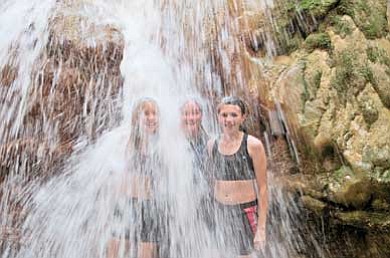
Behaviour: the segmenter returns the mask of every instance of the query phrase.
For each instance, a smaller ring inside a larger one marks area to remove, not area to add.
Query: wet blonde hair
[[[141,124],[140,119],[145,109],[148,104],[152,104],[158,113],[159,111],[157,103],[154,99],[147,97],[149,98],[143,98],[137,101],[132,111],[131,120],[131,132],[129,141],[128,146],[128,150],[131,151],[138,150],[141,146],[143,139],[142,137],[143,133],[141,129]]]

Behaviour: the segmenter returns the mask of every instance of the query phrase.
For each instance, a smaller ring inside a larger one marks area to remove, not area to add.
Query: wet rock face
[[[87,33],[77,31],[82,21],[74,22],[75,17],[55,17],[51,37],[47,50],[44,67],[45,71],[44,75],[41,79],[48,90],[52,87],[53,82],[58,85],[57,96],[51,96],[55,100],[53,116],[61,116],[65,118],[73,117],[74,124],[62,123],[61,134],[63,137],[63,141],[70,141],[76,138],[81,132],[73,129],[81,127],[91,137],[95,137],[97,133],[95,129],[98,123],[104,121],[89,121],[86,128],[83,119],[89,117],[92,113],[96,112],[97,117],[101,116],[104,112],[102,108],[114,108],[113,103],[114,99],[119,96],[120,89],[122,85],[122,79],[119,67],[122,59],[123,51],[123,40],[120,32],[114,28],[106,27],[97,27],[92,24]],[[75,35],[85,35],[84,42],[81,37]],[[96,99],[100,99],[98,103],[94,103]],[[64,31],[69,33],[64,35]],[[95,42],[91,45],[89,42]],[[108,118],[100,118],[103,120]],[[69,27],[70,24],[74,26]]]
[[[259,100],[272,108],[272,101],[280,101],[285,112],[292,132],[301,152],[315,154],[321,172],[337,171],[343,163],[355,173],[371,178],[373,174],[383,174],[385,180],[388,168],[387,150],[390,145],[390,140],[386,124],[390,124],[389,96],[390,92],[390,44],[387,39],[389,30],[387,23],[389,4],[386,0],[374,1],[326,0],[303,0],[301,1],[275,1],[267,8],[249,5],[244,1],[230,7],[230,14],[235,25],[233,36],[240,40],[232,39],[243,53],[238,61],[241,65],[246,82],[255,82],[247,84],[251,91],[258,80]],[[273,63],[266,63],[262,58],[266,49],[265,41],[258,40],[256,35],[263,35],[262,39],[273,40],[276,54],[291,54],[287,57],[276,56]],[[295,44],[295,50],[284,43]],[[230,59],[235,60],[236,55],[232,53]],[[253,47],[254,41],[258,47]],[[233,71],[230,76],[235,76]]]
[[[87,20],[74,14],[73,9],[82,1],[63,1],[64,5],[49,22],[49,37],[32,68],[30,85],[23,85],[27,90],[20,130],[16,135],[8,132],[1,135],[0,146],[0,201],[10,208],[2,214],[6,227],[0,227],[0,254],[7,245],[17,249],[20,244],[20,233],[18,229],[25,216],[22,197],[26,194],[20,194],[21,189],[25,192],[24,186],[36,180],[44,180],[63,171],[64,162],[75,149],[75,145],[79,139],[91,143],[103,130],[116,125],[120,119],[121,109],[120,104],[123,80],[120,71],[120,65],[123,55],[123,35],[113,26],[98,26]],[[12,53],[17,50],[11,48],[9,58],[4,66],[0,68],[0,111],[12,113],[10,103],[21,103],[22,96],[18,82],[19,64],[25,60],[16,60]],[[11,119],[8,123],[1,121],[7,128],[11,128],[16,119]]]
[[[352,228],[348,235],[352,241],[363,246],[373,246],[379,238],[379,244],[362,250],[362,255],[353,254],[349,257],[387,257],[389,253],[388,246],[388,238],[380,238],[381,234],[388,233],[389,188],[390,168],[389,162],[390,136],[389,132],[390,118],[390,52],[389,33],[390,1],[386,0],[351,1],[353,0],[322,1],[318,0],[280,1],[274,0],[271,15],[275,30],[267,28],[268,17],[260,9],[259,14],[248,9],[243,14],[250,22],[242,29],[248,36],[249,41],[244,42],[249,58],[258,60],[257,68],[264,76],[258,91],[268,93],[259,95],[260,100],[271,108],[273,100],[280,102],[286,116],[294,139],[297,143],[304,165],[301,170],[316,184],[306,184],[303,180],[298,183],[286,183],[286,188],[303,196],[302,203],[318,217],[328,218],[329,225],[334,225],[334,233],[344,226]],[[276,57],[270,62],[263,58],[266,46],[263,41],[258,40],[255,49],[253,45],[254,36],[266,33],[274,42]],[[364,239],[360,239],[356,231],[363,232]]]
[[[295,63],[286,67],[283,73],[279,74],[278,83],[274,85],[274,90],[277,94],[277,98],[284,104],[286,109],[295,111],[288,114],[290,123],[297,133],[296,137],[300,142],[303,137],[306,143],[318,153],[320,160],[328,147],[335,149],[356,173],[370,174],[375,167],[387,168],[386,150],[390,144],[384,124],[388,124],[390,120],[387,95],[390,91],[388,87],[390,78],[386,68],[390,54],[390,44],[384,39],[368,40],[365,35],[356,25],[351,17],[343,15],[337,19],[350,29],[350,33],[342,36],[333,23],[328,24],[321,33],[329,35],[308,37],[306,42],[302,44],[305,49],[294,54]],[[292,73],[300,78],[290,85]],[[298,71],[295,64],[303,64]],[[293,94],[299,94],[298,98]],[[330,39],[330,44],[326,39]]]
[[[75,15],[73,11],[81,1],[70,1],[63,4],[49,22],[49,39],[32,68],[31,83],[28,87],[29,97],[23,120],[23,133],[12,137],[4,138],[3,144],[0,148],[1,153],[8,153],[1,156],[0,161],[2,168],[2,174],[6,174],[9,169],[13,169],[10,165],[20,153],[30,153],[33,157],[26,159],[31,161],[30,165],[43,164],[48,169],[42,169],[48,174],[55,173],[55,169],[52,165],[58,163],[72,152],[75,141],[80,137],[92,141],[106,128],[114,125],[120,118],[120,102],[123,79],[120,72],[120,65],[123,54],[123,35],[113,26],[98,26],[82,17]],[[19,92],[14,90],[14,96],[10,96],[9,92],[15,88],[14,82],[18,74],[18,64],[11,56],[10,60],[0,71],[0,78],[3,88],[0,92],[0,98],[4,103],[8,101],[17,101]],[[110,113],[119,115],[106,116]]]

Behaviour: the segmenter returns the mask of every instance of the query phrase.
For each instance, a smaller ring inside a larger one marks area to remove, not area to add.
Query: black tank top
[[[240,147],[238,151],[232,155],[224,155],[219,152],[218,149],[219,142],[217,140],[214,144],[212,151],[212,155],[215,167],[214,174],[216,180],[232,181],[243,180],[251,180],[255,179],[254,167],[252,159],[249,154],[247,147],[248,134],[244,134]]]
[[[129,158],[127,170],[131,175],[138,176],[147,176],[150,180],[152,189],[156,191],[157,184],[160,180],[162,172],[163,165],[159,156],[155,152],[146,154],[139,153],[135,153]]]

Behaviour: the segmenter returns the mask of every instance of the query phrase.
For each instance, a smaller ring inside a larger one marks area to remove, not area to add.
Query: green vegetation
[[[297,5],[296,0],[289,0],[285,1],[275,1],[274,21],[275,23],[274,25],[276,29],[274,31],[274,36],[277,42],[279,52],[282,54],[287,54],[291,53],[296,50],[300,47],[303,41],[302,35],[298,31],[293,21],[298,18]]]
[[[313,78],[313,84],[315,88],[315,89],[319,89],[320,85],[321,85],[322,71],[316,71],[316,72]]]
[[[335,76],[332,78],[331,83],[332,87],[335,88],[342,103],[345,103],[348,97],[356,94],[363,90],[367,83],[371,83],[373,86],[377,85],[372,69],[367,62],[359,63],[359,60],[357,58],[357,54],[352,51],[344,51],[337,57],[335,61],[336,71]]]
[[[275,37],[277,39],[279,48],[282,53],[290,53],[298,49],[302,44],[303,40],[307,35],[316,30],[319,24],[318,20],[326,16],[326,14],[336,6],[339,0],[303,0],[299,1],[295,0],[288,0],[286,1],[275,1],[275,9],[276,11],[274,19],[276,23]],[[319,48],[326,49],[330,49],[330,41],[320,41],[326,38],[320,38]],[[313,16],[315,17],[316,21],[313,20]]]
[[[300,36],[296,34],[293,36],[289,36],[286,34],[276,33],[277,37],[279,46],[283,51],[283,53],[291,53],[299,48],[303,40]]]
[[[385,75],[386,76],[390,77],[390,57],[387,51],[386,51],[382,48],[375,46],[371,46],[367,48],[366,52],[368,60],[374,63],[383,65],[384,69]],[[364,73],[366,77],[366,78],[373,79],[372,83],[380,98],[383,104],[388,108],[390,108],[390,101],[389,88],[388,84],[384,83],[377,83],[373,74],[371,74],[366,72]],[[380,78],[379,81],[381,80]]]
[[[333,178],[336,182],[341,183],[344,181],[346,176],[352,176],[354,175],[353,171],[349,166],[343,165],[338,170],[334,171],[334,173],[332,175]]]
[[[369,46],[366,51],[368,59],[372,62],[375,63],[379,63],[387,66],[390,67],[390,59],[389,55],[385,50],[378,47]]]
[[[336,89],[339,95],[343,99],[344,99],[348,89],[349,84],[352,80],[354,76],[354,66],[353,62],[354,54],[351,52],[344,52],[336,62],[337,62],[336,74],[334,78],[333,78],[331,82],[332,86]]]
[[[307,37],[304,44],[306,49],[310,52],[314,51],[316,49],[332,50],[331,40],[328,34],[326,33],[315,33],[317,34],[312,34]]]
[[[368,64],[366,62],[361,68],[360,66],[358,71],[360,74],[365,80],[365,81],[370,83],[374,86],[376,85],[376,81],[372,70]]]
[[[351,25],[348,21],[343,20],[341,16],[337,15],[336,16],[332,16],[331,19],[330,25],[332,25],[334,29],[335,33],[339,34],[342,38],[346,37],[347,35],[351,35],[353,29]]]
[[[309,84],[308,83],[305,77],[305,71],[307,67],[307,63],[306,60],[302,60],[302,79],[303,91],[301,95],[302,104],[301,106],[302,108],[301,112],[304,112],[305,104],[310,98]]]
[[[369,128],[371,127],[371,125],[377,121],[379,117],[379,112],[374,103],[373,100],[367,97],[363,97],[359,102],[359,107],[363,116],[363,118]]]
[[[314,99],[321,84],[322,72],[321,70],[309,71],[307,71],[308,67],[306,61],[303,61],[303,75],[302,73],[303,78],[302,85],[303,83],[302,102],[303,100],[302,106],[304,110],[305,102]],[[302,110],[303,113],[305,111],[303,110]]]
[[[304,68],[303,88],[304,90],[302,94],[302,102],[303,100],[302,108],[303,108],[302,112],[304,112],[305,105],[306,101],[311,100],[315,97],[319,88],[321,83],[322,71],[317,70],[314,75],[313,75],[309,77],[305,72],[306,68]]]
[[[366,38],[371,39],[382,37],[386,35],[388,31],[386,10],[387,4],[386,0],[341,0],[339,5],[337,9],[338,9],[339,14],[345,14],[351,16],[354,21],[361,31],[365,34]]]
[[[340,0],[301,0],[298,5],[299,9],[309,12],[318,18],[320,17],[324,17],[339,1]]]
[[[319,34],[326,33],[327,27],[332,25],[334,32],[343,38],[351,34],[355,25],[363,32],[367,39],[373,39],[386,36],[389,31],[387,20],[387,0],[287,0],[283,1],[279,0],[274,1],[276,11],[273,13],[274,29],[274,37],[277,44],[279,54],[288,54],[300,48],[305,37],[315,31]],[[305,46],[311,51],[316,48],[326,49],[330,49],[330,44],[326,37],[310,38]],[[344,14],[350,16],[353,23],[347,19],[343,18]]]

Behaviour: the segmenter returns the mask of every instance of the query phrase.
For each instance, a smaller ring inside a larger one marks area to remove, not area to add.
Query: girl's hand
[[[254,239],[254,246],[255,250],[260,251],[264,249],[265,248],[266,240],[266,230],[264,229],[259,229],[255,231],[257,232],[256,233]]]

